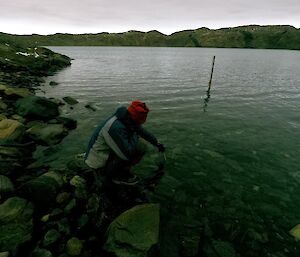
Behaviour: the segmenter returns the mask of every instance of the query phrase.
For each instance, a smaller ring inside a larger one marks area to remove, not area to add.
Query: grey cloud
[[[239,0],[212,0],[205,2],[197,0],[170,0],[166,1],[158,0],[147,1],[143,0],[67,0],[13,0],[1,2],[0,17],[0,31],[13,32],[17,31],[18,27],[18,23],[26,24],[26,33],[47,33],[47,31],[68,32],[68,28],[73,31],[78,27],[78,33],[84,32],[121,31],[125,29],[135,29],[146,30],[155,29],[169,33],[181,29],[187,29],[205,26],[213,28],[228,26],[234,26],[251,23],[272,24],[276,23],[281,24],[288,24],[300,27],[300,5],[298,0],[254,0],[251,2]],[[43,31],[36,31],[38,27]]]

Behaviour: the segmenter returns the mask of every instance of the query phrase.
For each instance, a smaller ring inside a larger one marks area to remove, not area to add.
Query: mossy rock
[[[36,249],[32,252],[30,257],[53,257],[52,253],[49,250],[37,248],[38,249]]]
[[[39,144],[47,146],[54,145],[60,143],[64,137],[68,134],[68,132],[64,127],[62,124],[48,124],[40,122],[36,122],[35,124],[26,131],[30,138]]]
[[[105,249],[110,252],[112,252],[118,257],[142,257],[147,256],[147,254],[151,249],[154,245],[158,244],[159,236],[159,204],[142,204],[134,207],[118,216],[110,225],[107,231],[107,240],[105,245]]]
[[[68,255],[73,256],[79,256],[81,253],[83,246],[83,245],[82,241],[75,237],[73,237],[67,241],[66,247],[66,251]]]
[[[24,128],[23,124],[16,120],[8,119],[4,119],[0,121],[0,140],[8,140],[12,141],[17,140],[21,138],[25,131],[25,126]]]
[[[4,195],[5,194],[10,193],[14,191],[14,186],[10,179],[8,177],[1,175],[0,176],[0,196]]]
[[[37,207],[42,207],[42,208],[51,206],[51,204],[55,201],[57,193],[61,188],[63,184],[62,178],[58,173],[52,172],[48,172],[34,179],[29,181],[23,185],[20,189],[24,196],[29,199],[37,205]]]
[[[7,199],[4,203],[0,205],[0,251],[11,251],[16,249],[20,245],[30,240],[33,228],[32,218],[33,210],[33,205],[26,200],[18,197],[14,197]]]
[[[49,120],[58,116],[59,114],[58,105],[52,101],[44,97],[34,96],[30,96],[20,99],[16,102],[16,109],[18,114],[29,119],[33,119]]]
[[[4,90],[4,95],[6,98],[13,99],[23,98],[24,97],[31,96],[34,94],[27,88],[21,88],[23,87],[17,88],[7,87],[5,91]]]
[[[45,235],[43,241],[43,246],[46,247],[56,242],[60,239],[61,235],[60,234],[57,230],[53,229],[50,229]]]

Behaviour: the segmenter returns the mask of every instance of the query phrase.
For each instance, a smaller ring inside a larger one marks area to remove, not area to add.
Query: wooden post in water
[[[213,56],[212,66],[211,70],[210,79],[208,85],[208,91],[207,89],[208,94],[209,94],[211,87],[212,80],[214,68],[215,60],[215,56]]]
[[[212,66],[211,70],[210,79],[208,85],[207,95],[205,99],[204,100],[204,105],[203,109],[205,113],[206,111],[210,97],[210,92],[212,80],[214,68],[215,60],[215,56],[213,56]]]

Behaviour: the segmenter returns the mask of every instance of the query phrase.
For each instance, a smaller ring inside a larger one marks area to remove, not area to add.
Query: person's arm
[[[136,126],[136,130],[137,134],[150,143],[155,146],[157,146],[158,142],[158,141],[154,135],[145,129],[141,126]]]

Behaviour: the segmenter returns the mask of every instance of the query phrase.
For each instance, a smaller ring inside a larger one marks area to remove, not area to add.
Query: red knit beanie
[[[138,124],[142,124],[146,121],[147,115],[149,111],[149,110],[145,103],[138,100],[136,100],[131,103],[131,104],[127,109],[133,121],[137,123]]]

